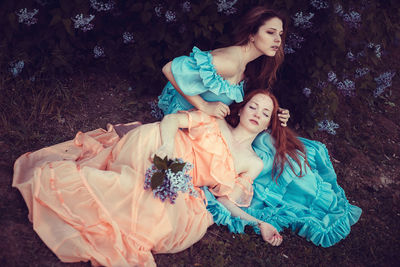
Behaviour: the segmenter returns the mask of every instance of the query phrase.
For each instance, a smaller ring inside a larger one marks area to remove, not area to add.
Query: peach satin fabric
[[[230,198],[239,204],[249,205],[252,192],[238,190],[246,179],[238,178],[234,170],[232,157],[214,119],[198,112],[193,117],[189,115],[191,126],[189,130],[178,132],[175,142],[175,156],[194,164],[194,168],[191,172],[193,183],[200,197],[194,197],[187,194],[180,193],[174,204],[154,198],[152,192],[144,190],[144,173],[151,164],[151,156],[161,144],[159,123],[146,124],[135,128],[120,139],[111,125],[107,131],[100,129],[85,133],[79,132],[73,140],[22,155],[15,163],[14,170],[13,186],[18,188],[27,204],[34,229],[50,249],[64,262],[90,261],[93,265],[116,266],[155,266],[152,253],[174,253],[185,249],[201,239],[207,229],[213,222],[211,214],[206,210],[206,201],[200,186],[208,186],[213,193],[218,196],[231,194]],[[251,190],[251,182],[244,182],[246,188]]]

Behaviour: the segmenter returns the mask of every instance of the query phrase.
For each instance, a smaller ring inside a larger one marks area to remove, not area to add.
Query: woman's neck
[[[245,66],[250,62],[254,60],[263,55],[263,53],[255,47],[253,43],[251,42],[250,42],[247,44],[239,46],[241,47],[242,56],[243,60],[244,67]]]
[[[236,128],[234,128],[231,130],[233,138],[237,143],[247,146],[251,148],[251,145],[258,134],[259,133],[254,133],[243,127],[239,124]]]

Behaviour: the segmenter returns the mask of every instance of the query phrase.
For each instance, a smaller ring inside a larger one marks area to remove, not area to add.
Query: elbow
[[[169,62],[163,66],[162,71],[164,75],[168,78],[172,73],[171,69],[172,61]]]

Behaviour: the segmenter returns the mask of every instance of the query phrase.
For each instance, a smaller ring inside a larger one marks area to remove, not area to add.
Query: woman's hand
[[[282,243],[283,239],[282,237],[276,229],[272,225],[265,222],[260,222],[259,225],[258,225],[261,232],[261,237],[262,235],[263,240],[274,246],[278,246]]]
[[[278,113],[278,117],[281,123],[281,126],[286,127],[287,125],[288,119],[289,121],[290,115],[289,110],[281,108],[279,108]]]
[[[224,119],[226,116],[230,114],[230,111],[229,106],[221,102],[207,102],[203,103],[205,104],[203,108],[201,110],[207,114],[211,116],[214,116],[220,119]]]
[[[166,156],[168,159],[172,159],[174,155],[173,155],[174,150],[173,145],[165,144],[161,146],[160,146],[158,150],[152,155],[152,157],[153,159],[155,154],[156,155],[162,159],[164,159]]]

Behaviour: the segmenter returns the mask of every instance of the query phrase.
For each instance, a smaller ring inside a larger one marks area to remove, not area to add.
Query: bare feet
[[[272,225],[265,222],[260,222],[258,226],[259,226],[263,240],[274,246],[278,246],[282,243],[283,239],[282,237],[276,229]]]

